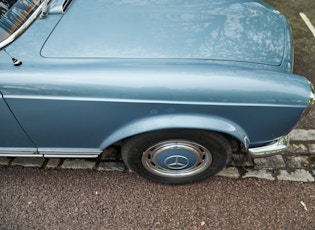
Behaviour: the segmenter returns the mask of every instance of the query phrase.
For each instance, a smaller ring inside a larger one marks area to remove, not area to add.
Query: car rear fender
[[[138,120],[133,121],[125,125],[108,136],[101,144],[100,149],[104,149],[116,142],[132,136],[147,132],[149,132],[166,129],[196,129],[213,131],[223,133],[231,136],[235,138],[241,142],[247,150],[249,144],[249,140],[248,136],[244,130],[240,126],[229,120],[223,118],[210,116],[198,115],[187,115],[183,114],[181,115],[160,115],[162,116],[149,117]]]

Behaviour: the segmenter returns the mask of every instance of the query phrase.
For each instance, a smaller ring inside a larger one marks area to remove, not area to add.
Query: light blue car
[[[233,152],[242,152],[257,158],[279,152],[287,146],[287,135],[302,116],[310,109],[314,99],[312,85],[303,77],[292,74],[293,56],[292,38],[289,24],[284,16],[261,0],[92,0],[1,0],[0,5],[0,129],[0,156],[11,157],[36,157],[95,158],[112,144],[121,144],[121,155],[126,165],[140,175],[157,182],[177,184],[199,181],[215,174],[223,168]]]

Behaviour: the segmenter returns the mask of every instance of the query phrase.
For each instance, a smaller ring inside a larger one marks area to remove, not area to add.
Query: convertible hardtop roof
[[[161,0],[96,0],[87,7],[86,0],[75,0],[51,35],[42,50],[42,55],[46,57],[65,58],[165,58],[184,58],[239,61],[259,63],[277,66],[281,64],[284,56],[286,27],[284,17],[278,12],[261,1],[239,0],[222,0],[218,1],[208,0],[175,0],[171,1]]]

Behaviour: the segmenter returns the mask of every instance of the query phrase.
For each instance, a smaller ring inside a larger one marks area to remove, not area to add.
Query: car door
[[[4,100],[2,95],[0,91],[0,126],[1,130],[0,141],[0,156],[8,156],[12,155],[17,156],[32,156],[38,152],[36,147],[17,121]]]

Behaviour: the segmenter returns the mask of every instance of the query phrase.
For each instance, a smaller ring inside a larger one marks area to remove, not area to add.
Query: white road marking
[[[312,33],[315,38],[315,28],[309,19],[305,14],[301,12],[299,15],[300,15],[300,16],[308,27]]]

